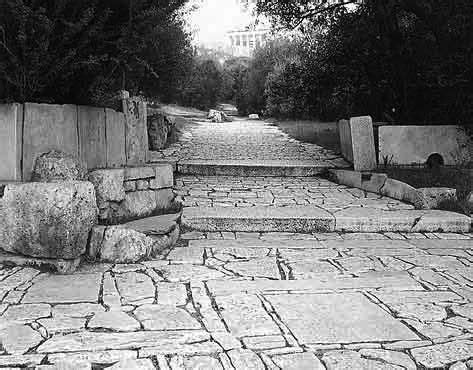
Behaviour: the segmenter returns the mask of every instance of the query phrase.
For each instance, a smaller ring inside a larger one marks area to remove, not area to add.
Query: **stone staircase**
[[[333,183],[318,176],[326,170],[328,164],[313,164],[302,162],[263,161],[259,162],[243,161],[184,161],[178,163],[178,170],[184,183],[190,178],[196,177],[201,181],[185,187],[184,193],[178,186],[178,193],[183,194],[185,201],[187,194],[198,194],[198,202],[186,204],[182,215],[182,226],[184,230],[196,230],[204,232],[286,232],[303,233],[326,232],[401,232],[405,233],[434,232],[466,233],[471,230],[471,218],[458,213],[435,210],[415,210],[413,206],[402,202]],[[263,191],[270,193],[276,180],[277,191],[271,199],[254,198]],[[307,188],[310,181],[318,181],[322,182],[313,188]],[[244,198],[240,199],[235,198],[235,193]],[[249,204],[248,199],[253,200],[256,204]],[[314,193],[316,198],[311,197],[311,189]],[[349,198],[354,194],[357,198]]]

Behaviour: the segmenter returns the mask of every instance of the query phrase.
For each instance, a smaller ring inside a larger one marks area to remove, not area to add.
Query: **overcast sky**
[[[192,30],[195,31],[195,40],[197,43],[210,44],[216,44],[226,41],[226,32],[249,24],[249,17],[241,11],[234,0],[206,0],[196,11],[191,14],[188,20]]]

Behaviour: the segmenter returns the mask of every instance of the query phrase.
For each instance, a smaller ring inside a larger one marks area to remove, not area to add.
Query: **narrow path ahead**
[[[412,216],[412,206],[335,184],[310,174],[306,167],[298,168],[305,176],[289,177],[276,176],[285,166],[262,166],[260,161],[331,161],[340,159],[318,146],[297,143],[266,123],[245,121],[228,124],[203,123],[192,128],[182,142],[165,151],[165,157],[177,156],[183,160],[255,160],[256,166],[239,169],[238,173],[265,171],[266,176],[205,176],[212,164],[186,167],[189,173],[176,179],[176,190],[185,201],[184,226],[198,226],[182,235],[180,245],[162,259],[129,265],[96,264],[82,266],[76,275],[56,276],[30,268],[0,266],[0,367],[51,369],[138,369],[147,370],[214,369],[218,370],[319,369],[465,369],[473,367],[473,233],[413,232],[412,221],[417,227],[456,226],[441,216]],[[362,228],[361,232],[335,232],[337,212],[344,214],[345,227]],[[384,232],[366,232],[378,228],[390,228]]]

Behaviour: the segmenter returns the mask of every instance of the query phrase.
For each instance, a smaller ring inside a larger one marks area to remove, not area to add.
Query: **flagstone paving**
[[[178,246],[161,260],[122,265],[104,264],[82,265],[75,275],[59,276],[26,267],[0,266],[0,367],[43,369],[275,369],[473,369],[473,234],[465,232],[440,232],[435,228],[429,231],[408,227],[401,233],[398,224],[385,231],[352,228],[351,232],[309,230],[302,227],[295,233],[289,229],[267,232],[250,229],[214,228],[203,220],[201,231],[192,229],[182,235]],[[176,191],[186,207],[184,213],[218,212],[225,209],[247,215],[261,213],[295,215],[294,207],[301,207],[332,222],[337,213],[363,209],[372,224],[385,213],[415,212],[409,204],[338,185],[317,177],[279,177],[269,176],[179,176],[176,181]],[[324,165],[343,165],[344,161],[334,153],[312,144],[304,144],[290,138],[275,127],[260,121],[243,121],[223,124],[202,123],[185,132],[183,139],[157,157],[176,160],[203,159],[289,161],[301,163],[308,160]],[[417,216],[414,224],[442,222],[443,213],[435,219]],[[346,224],[357,225],[357,215],[345,216]],[[261,225],[271,223],[261,217]]]
[[[41,368],[102,368],[114,365],[117,369],[324,369],[365,368],[388,369],[442,368],[472,368],[473,361],[473,234],[332,233],[328,234],[254,233],[199,233],[195,231],[183,236],[184,242],[170,253],[167,259],[131,265],[84,265],[76,275],[60,277],[31,269],[4,266],[0,271],[2,296],[0,326],[1,349],[0,366]]]

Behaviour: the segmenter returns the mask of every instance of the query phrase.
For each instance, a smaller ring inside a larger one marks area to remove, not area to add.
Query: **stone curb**
[[[432,188],[417,189],[404,182],[389,178],[386,174],[365,172],[347,170],[329,169],[329,175],[331,180],[339,184],[357,188],[369,192],[385,196],[408,203],[413,204],[417,210],[427,210],[436,208],[436,202],[431,199],[427,196]],[[456,198],[456,192],[451,189],[441,188],[447,197]]]

